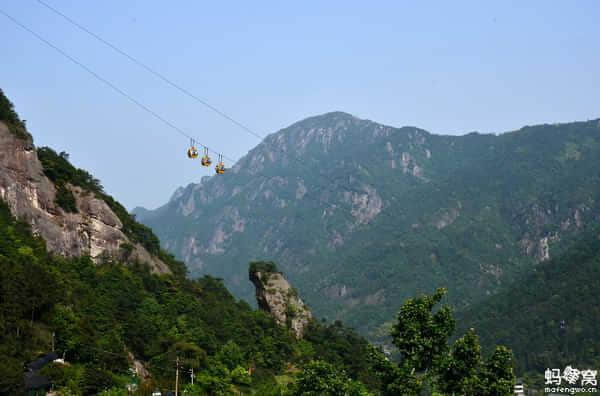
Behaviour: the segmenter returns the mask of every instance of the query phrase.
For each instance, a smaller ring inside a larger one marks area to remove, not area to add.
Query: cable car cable
[[[42,0],[35,0],[40,4],[48,9],[82,31],[86,33],[150,73],[174,88],[218,114],[265,143],[266,136],[261,135],[245,125],[191,92],[148,65],[92,31],[62,12]],[[292,156],[290,158],[302,166],[306,167],[306,163],[300,159]],[[328,176],[321,173],[319,176],[324,178],[328,181],[330,185],[335,181]],[[343,188],[349,192],[353,192],[361,194],[365,192],[350,188]],[[271,145],[279,151],[286,153],[281,148]]]
[[[55,45],[4,11],[0,8],[0,13],[2,14],[15,24],[35,37],[39,40],[53,49],[106,85],[136,105],[185,137],[192,140],[198,141],[183,130],[148,107],[134,98],[126,92],[118,87],[114,84],[97,73],[59,47]],[[319,198],[314,201],[321,204],[325,203],[332,207],[341,207],[340,203],[332,203],[326,200]],[[238,162],[207,146],[203,145],[202,146],[230,161],[235,163]],[[269,181],[280,176],[278,175],[269,176],[258,173],[255,176],[263,177]],[[334,180],[322,174],[320,175],[326,178],[331,182],[329,186],[333,186]],[[348,192],[358,192],[364,195],[365,191],[354,191],[343,188]],[[307,191],[304,195],[312,195]],[[328,190],[333,192],[333,189]],[[299,162],[300,161],[292,157]]]
[[[42,0],[35,0],[40,4],[44,6],[67,21],[106,45],[123,56],[127,58],[139,66],[189,97],[202,104],[249,133],[261,140],[265,139],[264,137],[255,132],[250,128],[236,120],[222,111],[178,84],[131,55],[87,28]]]
[[[0,12],[14,23],[34,36],[39,40],[46,44],[78,66],[86,71],[94,77],[145,111],[188,139],[197,140],[180,128],[142,103],[120,88],[88,67],[84,64],[31,29],[1,9]],[[216,154],[220,152],[202,144],[205,147]],[[235,160],[224,156],[233,163]]]

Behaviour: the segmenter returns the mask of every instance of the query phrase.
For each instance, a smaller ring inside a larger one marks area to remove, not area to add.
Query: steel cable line
[[[95,78],[103,83],[160,121],[183,136],[193,141],[200,143],[198,140],[165,118],[154,111],[108,80],[97,73],[75,58],[34,31],[0,8],[0,12],[6,17],[14,23],[34,36],[41,41],[55,50],[75,64],[89,73]],[[203,144],[200,144],[216,154],[220,154],[220,152],[209,147]],[[234,162],[236,161],[232,159],[225,156],[222,157]]]
[[[81,30],[85,32],[104,44],[155,76],[174,88],[207,107],[244,130],[261,140],[265,138],[250,128],[236,120],[230,116],[186,89],[131,55],[87,28],[42,0],[35,0],[40,4],[47,8]]]
[[[15,24],[32,35],[39,40],[53,49],[73,63],[78,66],[98,80],[106,85],[133,103],[183,136],[199,143],[199,141],[171,122],[157,113],[105,78],[100,75],[90,68],[48,40],[43,37],[27,26],[0,8],[0,13],[2,14]],[[319,204],[327,203],[329,207],[341,207],[340,203],[334,203],[317,197],[313,200]],[[280,177],[279,175],[268,176],[263,174],[258,173],[254,175],[264,178],[268,181]],[[330,186],[334,186],[335,180],[323,174],[318,175],[325,178],[330,181]],[[219,155],[219,152],[206,146],[202,145],[214,153]],[[364,191],[354,191],[344,188],[348,192],[355,192],[364,193]],[[224,155],[223,157],[235,163],[236,161]],[[307,190],[304,195],[309,196],[312,194]],[[290,157],[300,163],[302,163],[296,157]],[[331,189],[328,191],[334,191]]]
[[[198,140],[194,138],[183,130],[145,105],[117,86],[88,67],[84,64],[25,25],[0,8],[0,12],[12,22],[35,37],[90,74],[95,78],[109,87],[160,121],[188,139],[198,142]],[[208,104],[203,102],[206,105],[226,118],[240,126],[257,137],[263,139],[260,135],[256,134],[233,119]],[[80,345],[81,348],[118,356],[123,356],[123,355],[110,351],[85,345]],[[169,81],[129,56],[123,53],[144,68],[168,82]],[[260,174],[255,175],[270,180],[279,177],[278,175],[268,176]],[[150,364],[151,367],[159,367],[165,370],[173,371],[174,370],[160,365]],[[187,91],[173,83],[170,84],[185,92],[189,95],[193,95]],[[200,144],[216,154],[220,154],[219,152],[204,145]],[[333,204],[325,201],[329,206],[338,207],[338,204]],[[233,162],[237,162],[223,154],[223,157]],[[311,195],[307,190],[304,196]],[[37,1],[49,7],[48,5],[39,0]],[[323,203],[323,200],[319,199],[317,203]],[[105,41],[105,44],[109,45],[111,44]],[[115,50],[121,51],[114,47]],[[197,97],[193,97],[200,101]]]
[[[163,376],[173,375],[176,371],[176,368],[172,367],[171,365],[167,366],[160,364],[153,363],[149,361],[144,361],[146,362],[141,362],[146,370],[150,371],[152,370],[155,374],[158,370]],[[126,357],[128,361],[130,356],[127,356],[123,353],[119,354],[114,352],[84,344],[82,344],[77,347],[81,349],[86,349],[89,351],[93,351],[96,358],[98,353],[108,355],[119,357]],[[184,371],[188,365],[181,364],[179,367]],[[163,356],[169,353],[168,351],[156,356]],[[186,382],[182,379],[181,385],[185,385]],[[72,351],[64,350],[65,354]],[[122,352],[132,352],[126,349],[126,350]],[[173,364],[177,361],[173,360]],[[162,390],[166,390],[163,387]],[[75,361],[74,361],[76,363],[80,363]]]
[[[84,26],[59,10],[53,7],[43,0],[36,0],[37,2],[79,29],[128,59],[135,64],[153,75],[182,93],[208,108],[236,125],[248,133],[259,139],[264,143],[266,137],[256,132],[244,124],[238,121],[221,110],[207,102],[180,85],[174,82],[163,74],[138,59]],[[290,158],[302,166],[306,166],[306,164],[298,158],[291,156]],[[326,175],[320,174],[319,176],[325,178],[331,184],[335,181]],[[270,145],[283,153],[286,151],[274,145]],[[357,192],[356,190],[345,188],[343,190]]]

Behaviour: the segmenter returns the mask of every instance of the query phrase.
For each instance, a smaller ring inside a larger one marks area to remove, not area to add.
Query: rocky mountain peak
[[[305,304],[300,298],[296,289],[291,286],[282,273],[277,271],[274,263],[270,262],[254,262],[250,264],[249,275],[249,279],[254,284],[256,291],[256,297],[259,308],[271,314],[275,319],[279,325],[284,326],[292,330],[298,339],[302,338],[312,318],[312,314]]]
[[[337,111],[315,116],[304,119],[293,124],[288,127],[267,136],[262,143],[249,153],[250,158],[255,153],[266,154],[268,159],[275,159],[278,157],[284,159],[286,155],[295,155],[326,151],[334,144],[345,140],[345,135],[362,125],[369,122],[358,118],[350,114]]]
[[[416,127],[392,127],[336,112],[305,119],[272,134],[242,158],[228,174],[187,186],[182,196],[145,216],[142,221],[154,228],[170,251],[185,261],[193,275],[209,274],[223,278],[239,297],[254,300],[255,288],[245,281],[247,257],[276,261],[318,315],[346,319],[362,331],[382,317],[391,317],[394,304],[413,293],[435,285],[455,285],[461,288],[453,303],[469,304],[495,292],[521,269],[551,259],[588,224],[600,219],[600,181],[592,176],[597,173],[600,144],[597,121],[571,123],[559,126],[540,125],[501,135],[475,134],[460,136],[435,135]],[[331,294],[343,285],[345,292]]]
[[[177,188],[170,198],[168,202],[172,202],[178,199],[183,195],[185,191],[185,187],[181,186]]]
[[[308,117],[295,123],[290,126],[293,127],[310,127],[315,125],[322,126],[326,126],[342,122],[358,122],[363,120],[351,114],[341,111],[333,111],[309,117]]]

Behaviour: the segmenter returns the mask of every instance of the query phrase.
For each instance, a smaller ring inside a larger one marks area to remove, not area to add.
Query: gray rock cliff
[[[259,308],[271,314],[279,325],[287,327],[292,330],[297,339],[301,339],[304,335],[307,327],[312,319],[312,314],[308,308],[301,299],[296,291],[285,278],[282,273],[274,271],[256,270],[251,270],[249,274],[249,278],[256,288],[256,297]]]
[[[122,254],[121,249],[124,244],[134,245],[128,259],[148,263],[154,273],[170,273],[168,266],[158,258],[153,256],[141,245],[132,243],[122,231],[122,222],[104,201],[78,187],[67,184],[76,199],[77,213],[67,213],[55,204],[56,187],[44,174],[42,165],[38,158],[36,150],[31,137],[21,138],[10,132],[6,125],[0,121],[0,198],[6,202],[15,217],[30,224],[34,233],[45,240],[49,251],[65,256],[74,256],[89,255],[96,261],[102,256],[118,257]]]

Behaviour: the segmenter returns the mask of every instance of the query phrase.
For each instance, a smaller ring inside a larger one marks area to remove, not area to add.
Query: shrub
[[[254,261],[250,263],[249,270],[250,273],[254,273],[258,272],[265,273],[274,273],[278,272],[277,268],[274,262],[270,261]]]

